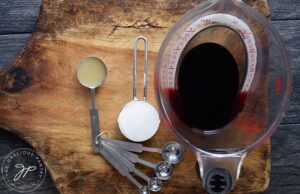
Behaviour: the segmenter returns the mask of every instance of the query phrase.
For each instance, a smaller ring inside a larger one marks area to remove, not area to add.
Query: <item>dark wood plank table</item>
[[[299,53],[300,47],[300,0],[287,0],[283,1],[273,0],[269,0],[272,16],[272,21],[282,36],[287,46],[291,61],[293,78],[293,89],[289,108],[284,119],[281,124],[278,130],[272,138],[272,167],[270,185],[269,189],[264,193],[290,193],[300,193],[300,136],[300,57]],[[39,12],[41,0],[16,0],[12,1],[8,0],[1,0],[0,5],[0,70],[4,68],[12,62],[29,39],[31,34],[34,29]],[[21,139],[0,129],[0,164],[9,152],[17,148],[30,146]],[[50,176],[48,175],[45,181],[39,189],[35,190],[33,193],[53,194],[58,193],[54,186]],[[18,193],[7,188],[1,176],[0,181],[0,193],[11,194]]]

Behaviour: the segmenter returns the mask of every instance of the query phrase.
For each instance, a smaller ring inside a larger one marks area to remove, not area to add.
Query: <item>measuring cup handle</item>
[[[244,159],[247,153],[240,153],[233,155],[228,156],[224,155],[215,156],[203,153],[197,153],[198,167],[199,173],[202,180],[203,186],[208,193],[222,194],[230,192],[235,185],[239,177],[241,167]]]
[[[98,148],[96,144],[96,140],[97,136],[100,134],[100,126],[98,110],[95,108],[91,108],[90,111],[90,124],[92,132],[93,149],[93,150],[96,154],[98,152]]]
[[[133,82],[133,100],[137,100],[136,93],[136,87],[137,69],[137,54],[138,44],[139,40],[142,40],[144,43],[144,90],[143,88],[144,95],[143,100],[146,101],[147,99],[147,71],[148,55],[147,57],[148,49],[148,43],[147,38],[146,38],[142,36],[138,36],[135,40],[134,47],[134,62],[133,75],[134,73]]]

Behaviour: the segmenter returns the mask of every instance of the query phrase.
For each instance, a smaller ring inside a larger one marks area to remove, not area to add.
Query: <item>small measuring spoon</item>
[[[100,128],[98,111],[95,106],[95,89],[104,83],[107,77],[107,69],[103,61],[96,57],[88,57],[84,59],[83,59],[79,65],[77,71],[77,77],[79,81],[82,85],[91,89],[91,101],[90,118],[90,122],[92,133],[93,147],[93,151],[97,153],[97,147],[96,142],[93,142],[100,133]]]
[[[104,142],[102,143],[107,144],[115,148],[120,154],[122,156],[133,163],[139,163],[150,168],[154,169],[156,175],[159,179],[164,180],[168,180],[172,177],[173,173],[173,169],[172,165],[167,162],[163,161],[158,163],[159,164],[154,164],[145,160],[141,159],[138,155],[130,152],[114,145],[109,142]]]
[[[134,65],[133,96],[133,100],[126,104],[122,110],[119,115],[118,120],[119,127],[123,135],[128,139],[135,142],[140,142],[145,141],[151,138],[157,131],[160,123],[160,119],[157,111],[150,103],[146,102],[147,98],[147,47],[148,43],[146,37],[140,36],[135,39],[134,52]],[[137,49],[139,40],[143,40],[144,44],[144,95],[143,100],[138,100],[136,96],[137,59]]]
[[[103,141],[108,141],[115,145],[124,149],[128,151],[136,152],[140,153],[144,151],[149,152],[161,153],[163,159],[167,162],[171,164],[176,164],[182,161],[184,157],[183,150],[183,146],[176,142],[169,142],[167,143],[161,148],[144,147],[142,144],[130,142],[126,142],[117,140],[103,139]]]
[[[149,178],[151,177],[149,177],[139,170],[135,168],[135,165],[127,159],[122,156],[119,150],[115,149],[115,148],[104,143],[101,144],[103,145],[112,151],[113,154],[118,158],[126,165],[129,170],[129,172],[133,172],[134,173],[146,181],[147,181],[148,185],[148,188],[152,191],[157,192],[161,190],[163,185],[162,181],[159,178],[155,177]]]
[[[176,142],[169,142],[165,144],[162,149],[162,158],[167,162],[173,164],[177,164],[183,160],[184,157],[183,146]]]
[[[139,190],[140,194],[150,194],[150,191],[148,187],[146,186],[141,185],[129,172],[129,171],[126,165],[119,160],[119,158],[114,155],[110,150],[103,146],[101,146],[101,142],[99,147],[98,145],[98,152],[119,172],[122,176],[126,176]]]

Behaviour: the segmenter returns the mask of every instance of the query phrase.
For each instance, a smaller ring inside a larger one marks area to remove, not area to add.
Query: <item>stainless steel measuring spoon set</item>
[[[139,190],[140,194],[146,194],[151,192],[149,191],[157,192],[161,190],[163,185],[162,180],[169,180],[173,174],[173,164],[177,164],[183,160],[183,148],[178,142],[168,142],[161,148],[144,147],[141,143],[128,142],[110,139],[106,137],[107,133],[100,133],[100,127],[98,111],[95,106],[95,89],[105,82],[107,75],[107,70],[103,61],[95,57],[86,57],[80,64],[77,71],[77,76],[80,83],[86,87],[91,88],[91,98],[90,121],[92,133],[92,139],[93,151],[100,154],[123,176],[127,177]],[[153,136],[156,132],[160,122],[158,114],[155,108],[150,103],[146,102],[147,94],[147,38],[140,36],[135,39],[134,56],[134,97],[132,101],[126,104],[119,116],[118,122],[122,133],[129,139],[133,141],[139,142],[147,140]],[[136,71],[137,47],[139,39],[144,41],[144,96],[143,100],[138,100],[136,97]],[[163,161],[156,164],[142,159],[137,155],[143,151],[161,154]],[[132,131],[132,127],[131,123],[128,123],[128,114],[130,118],[132,114],[136,114],[140,115],[143,122],[138,123],[135,128],[142,130],[138,132]],[[138,163],[141,164],[154,170],[155,177],[149,177],[134,166]],[[131,175],[134,174],[144,180],[148,184],[144,185],[142,184]]]
[[[115,140],[100,137],[104,134],[100,134],[96,141],[98,148],[99,153],[108,161],[113,165],[115,169],[119,171],[120,174],[127,177],[139,190],[142,194],[150,193],[150,191],[157,192],[161,190],[163,185],[162,180],[168,180],[172,177],[173,173],[173,169],[172,164],[177,164],[183,160],[183,150],[181,145],[176,142],[170,142],[164,145],[163,148],[153,148],[145,147],[141,144]],[[135,152],[140,153],[144,151],[157,153],[161,153],[164,160],[156,164],[145,160],[139,157]],[[145,166],[153,169],[156,177],[149,177],[135,167],[137,163],[141,164]],[[130,173],[133,173],[147,182],[147,185],[143,185],[138,182]]]

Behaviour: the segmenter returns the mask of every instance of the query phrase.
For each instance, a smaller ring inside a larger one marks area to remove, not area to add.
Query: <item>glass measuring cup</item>
[[[291,76],[289,62],[285,47],[280,37],[272,25],[261,15],[240,0],[210,0],[184,15],[174,26],[170,31],[164,41],[159,52],[155,74],[155,91],[159,109],[165,123],[179,139],[187,144],[196,154],[199,165],[199,169],[204,188],[210,193],[225,193],[230,191],[235,185],[239,177],[240,170],[243,160],[248,153],[259,145],[275,131],[281,120],[288,103],[291,87]]]

